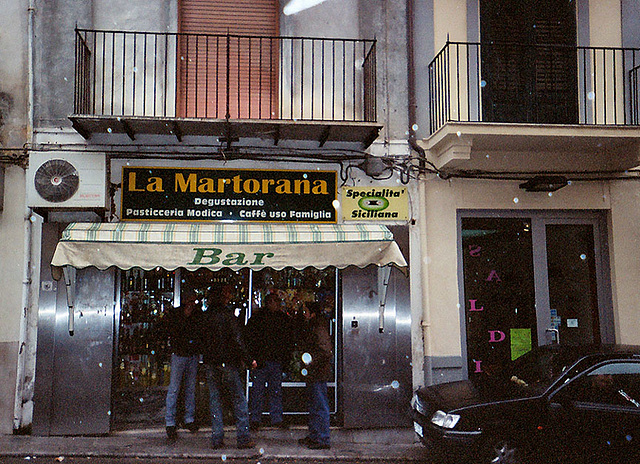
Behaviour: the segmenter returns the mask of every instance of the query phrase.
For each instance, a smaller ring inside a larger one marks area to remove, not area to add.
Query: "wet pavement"
[[[283,462],[346,462],[373,461],[396,462],[429,462],[426,450],[417,440],[412,429],[331,429],[332,443],[330,450],[311,450],[298,445],[298,439],[306,435],[306,427],[299,426],[284,430],[273,428],[264,428],[254,434],[255,448],[244,450],[235,448],[235,431],[232,426],[225,429],[225,448],[215,450],[210,448],[210,429],[202,429],[196,433],[180,430],[178,440],[172,443],[168,441],[163,428],[115,432],[105,436],[43,437],[20,435],[0,435],[0,464],[8,463],[7,459],[20,458],[21,461],[77,463],[79,458],[91,458],[90,463],[99,463],[101,459],[112,458],[103,462],[130,462],[125,460],[153,459],[154,463],[168,461],[199,459],[208,462],[227,461],[260,463]]]

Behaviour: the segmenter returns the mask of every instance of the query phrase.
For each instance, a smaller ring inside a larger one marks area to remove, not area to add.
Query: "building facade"
[[[0,48],[3,52],[0,67],[0,234],[3,245],[0,255],[0,262],[5,270],[0,280],[3,297],[0,306],[0,363],[3,374],[0,383],[0,433],[10,433],[14,427],[14,418],[22,409],[21,394],[17,392],[17,377],[31,377],[33,373],[26,365],[28,354],[21,341],[33,327],[29,327],[29,319],[24,317],[30,302],[30,248],[32,243],[30,213],[26,207],[24,176],[27,160],[25,148],[31,137],[30,118],[33,100],[27,84],[33,75],[29,60],[29,36],[27,32],[31,26],[31,16],[26,5],[20,5],[16,2],[4,2],[3,7],[7,13],[1,21]]]
[[[636,204],[638,151],[637,103],[638,11],[635,2],[551,1],[519,2],[516,9],[501,1],[417,2],[414,27],[416,56],[417,144],[427,156],[427,175],[421,185],[421,203],[424,214],[422,253],[428,264],[423,270],[424,310],[425,383],[485,375],[538,343],[638,343],[638,337],[632,328],[637,312],[634,295],[636,274],[637,212]]]
[[[333,381],[329,383],[333,423],[350,427],[408,424],[405,406],[412,391],[410,277],[406,270],[412,234],[410,200],[414,194],[408,170],[406,91],[405,2],[379,2],[372,8],[356,2],[342,2],[340,15],[330,1],[296,11],[297,2],[259,1],[179,1],[169,2],[37,2],[33,5],[34,109],[33,139],[28,145],[29,165],[24,174],[24,204],[38,233],[38,249],[32,251],[34,299],[26,313],[37,321],[37,331],[18,337],[32,352],[33,376],[16,375],[24,405],[12,429],[43,435],[105,433],[122,427],[160,425],[168,372],[167,345],[154,332],[167,307],[178,305],[185,291],[197,291],[205,302],[225,283],[234,286],[237,317],[245,322],[270,292],[279,292],[287,302],[285,310],[295,317],[299,305],[317,302],[330,306],[334,344]],[[304,370],[295,354],[284,375],[285,411],[294,420],[304,417]],[[124,240],[117,246],[131,262],[101,261],[108,254],[92,228],[104,226]],[[83,264],[62,250],[69,237],[80,231],[93,256]],[[200,253],[173,264],[160,261],[186,244]],[[199,389],[199,420],[206,421],[206,394]],[[365,405],[376,398],[390,406],[379,412]],[[126,237],[138,237],[134,246]],[[401,270],[386,267],[394,262]],[[140,244],[145,251],[132,252]]]
[[[0,224],[4,268],[0,337],[5,372],[0,389],[0,432],[24,431],[42,435],[104,433],[124,427],[161,425],[167,350],[152,329],[167,307],[179,304],[182,292],[195,289],[204,299],[225,282],[235,286],[238,318],[246,320],[268,292],[279,291],[291,305],[314,301],[331,302],[335,358],[331,394],[333,423],[347,427],[409,426],[408,401],[415,386],[484,375],[536,345],[550,343],[639,343],[634,327],[636,313],[638,188],[635,166],[639,165],[638,85],[640,11],[634,1],[554,0],[517,2],[473,0],[326,0],[298,10],[299,1],[36,1],[10,3],[13,12],[2,19],[16,34],[0,36],[3,47],[21,51],[1,63],[0,140],[4,193]],[[285,412],[295,419],[303,416],[302,367],[292,362],[285,375]],[[206,420],[206,402],[199,397],[200,420]],[[186,244],[192,255],[180,257],[176,251]]]

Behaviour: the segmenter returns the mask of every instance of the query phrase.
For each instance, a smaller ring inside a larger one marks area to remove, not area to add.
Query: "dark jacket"
[[[332,380],[331,364],[332,360],[332,350],[333,346],[329,330],[329,320],[324,316],[319,314],[310,319],[305,328],[303,345],[305,349],[311,356],[311,363],[307,366],[308,374],[306,378],[306,382],[323,382]]]
[[[204,330],[202,332],[203,362],[215,366],[219,366],[223,364],[233,366],[238,368],[250,366],[253,360],[250,356],[243,339],[238,320],[237,319],[230,308],[225,307],[221,308],[211,308],[205,314]]]
[[[293,335],[292,324],[288,316],[280,311],[271,311],[263,308],[255,313],[248,322],[246,328],[246,338],[250,353],[257,362],[259,368],[263,367],[266,361],[278,362],[284,366],[289,361],[293,347]]]
[[[201,352],[200,337],[203,321],[203,312],[198,308],[194,309],[190,316],[186,316],[182,306],[171,309],[162,323],[162,329],[166,338],[168,338],[171,352],[181,356],[188,356],[199,355]]]

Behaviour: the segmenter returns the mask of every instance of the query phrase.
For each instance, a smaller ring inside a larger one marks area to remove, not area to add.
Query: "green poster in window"
[[[511,352],[511,360],[515,360],[526,353],[532,349],[531,332],[531,328],[510,328]]]

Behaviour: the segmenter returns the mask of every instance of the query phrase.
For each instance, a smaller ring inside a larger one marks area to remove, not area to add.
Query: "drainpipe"
[[[426,166],[426,154],[424,149],[417,144],[415,130],[417,119],[416,112],[417,106],[415,72],[414,18],[414,0],[406,0],[406,20],[407,66],[408,102],[409,146],[421,156],[419,161],[421,170]],[[428,295],[428,259],[422,259],[421,272],[421,290],[423,306],[423,315],[420,325],[423,349],[422,357],[424,362],[423,369],[426,385],[433,385],[430,301]],[[422,207],[418,219],[420,233],[420,249],[423,257],[427,257],[426,220],[426,202],[427,198],[425,182],[423,178],[419,183],[419,203]]]
[[[23,425],[23,395],[25,388],[25,367],[27,359],[28,345],[28,324],[30,311],[32,274],[31,270],[32,236],[32,213],[30,208],[25,208],[24,221],[24,241],[23,248],[24,252],[22,294],[22,309],[20,323],[18,355],[16,371],[16,383],[14,405],[14,420],[13,429],[17,432]],[[29,0],[27,11],[28,16],[27,39],[27,128],[27,149],[31,148],[33,141],[34,111],[34,68],[33,64],[34,58],[34,26],[35,0]]]

